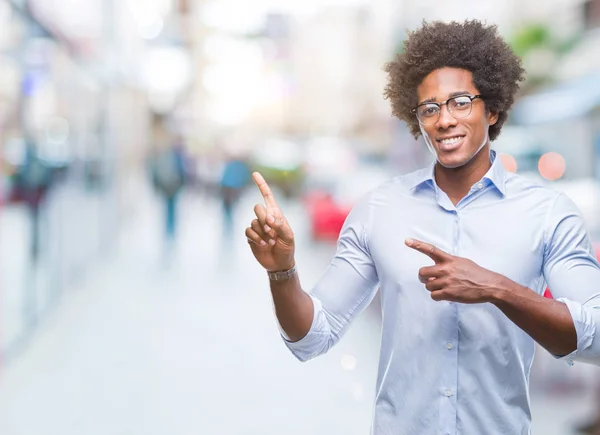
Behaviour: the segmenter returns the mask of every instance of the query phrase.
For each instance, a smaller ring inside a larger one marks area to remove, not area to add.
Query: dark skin
[[[425,242],[407,240],[407,245],[429,256],[436,264],[430,267],[420,268],[419,277],[435,301],[445,300],[463,303],[493,303],[512,321],[552,354],[557,355],[566,355],[576,350],[577,344],[576,330],[566,304],[545,298],[501,275],[481,267],[469,259],[452,256]],[[436,151],[437,161],[435,168],[435,177],[438,187],[447,194],[455,206],[487,172],[491,166],[489,141],[486,132],[497,121],[497,114],[487,111],[482,99],[473,100],[471,113],[465,118],[456,119],[443,105],[438,122],[423,127],[423,131]],[[472,75],[469,71],[453,68],[442,68],[429,74],[417,89],[419,102],[426,101],[441,102],[458,92],[464,91],[471,95],[481,94],[472,81]],[[446,151],[438,139],[464,135],[459,148]],[[477,152],[484,140],[486,144]]]
[[[490,302],[495,305],[514,323],[552,354],[558,356],[567,355],[576,350],[577,340],[575,328],[570,314],[565,304],[541,296],[530,289],[520,285],[502,275],[481,267],[469,259],[451,255],[430,244],[420,241],[407,239],[406,245],[428,256],[436,263],[432,266],[422,267],[419,271],[419,279],[431,294],[431,298],[436,301],[449,301],[470,304]]]
[[[254,208],[256,218],[251,222],[251,227],[247,228],[245,233],[252,251],[258,262],[268,271],[272,272],[290,270],[295,264],[294,254],[295,250],[294,234],[287,220],[280,209],[269,186],[260,173],[255,172],[252,176],[264,199],[265,205],[257,204]],[[275,308],[276,315],[281,326],[291,341],[298,341],[308,333],[312,324],[314,311],[312,299],[302,289],[298,274],[285,281],[270,281],[271,290]]]
[[[443,105],[438,121],[430,125],[421,126],[424,134],[435,150],[438,162],[435,168],[435,174],[436,182],[440,189],[446,193],[454,205],[467,195],[471,187],[484,176],[491,166],[489,155],[490,146],[487,137],[489,126],[495,124],[498,118],[497,114],[486,111],[484,102],[481,98],[472,101],[471,113],[465,118],[457,119],[448,110],[446,105]],[[429,73],[417,89],[418,102],[441,102],[452,96],[459,94],[472,95],[478,95],[479,92],[472,83],[472,74],[468,71],[455,68],[443,68]],[[449,151],[445,150],[439,140],[453,136],[464,136],[459,148]],[[477,152],[484,142],[483,148]]]
[[[407,239],[406,245],[430,257],[436,264],[419,269],[419,279],[435,301],[443,300],[464,303],[493,303],[513,322],[553,355],[566,355],[576,350],[577,338],[573,322],[566,305],[543,297],[499,274],[481,267],[469,259],[450,255],[425,242]],[[472,185],[480,180],[491,167],[486,130],[497,120],[497,115],[486,111],[483,101],[475,99],[470,116],[456,120],[443,105],[438,122],[423,129],[436,152],[438,162],[435,168],[436,183],[455,205],[468,193]],[[288,270],[295,265],[294,254],[295,245],[293,231],[277,204],[271,190],[261,174],[254,172],[253,177],[266,203],[254,207],[256,218],[246,230],[246,236],[255,258],[268,271]],[[270,281],[277,319],[291,341],[298,341],[308,333],[313,319],[313,300],[302,290],[299,277],[295,276],[287,281]],[[424,100],[443,101],[459,90],[474,95],[480,94],[473,84],[471,72],[452,68],[444,68],[430,73],[418,88],[419,103]],[[462,136],[462,142],[451,150],[445,149],[440,140],[452,136]]]

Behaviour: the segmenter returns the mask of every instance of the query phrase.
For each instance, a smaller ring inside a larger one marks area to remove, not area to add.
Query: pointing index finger
[[[255,183],[259,189],[263,197],[268,208],[277,208],[277,204],[275,200],[274,196],[270,188],[265,180],[262,175],[258,172],[253,172],[252,176]]]
[[[417,240],[410,239],[406,239],[405,243],[409,247],[414,249],[426,255],[432,259],[436,264],[439,263],[450,260],[452,257],[451,255],[438,248],[434,245],[424,242]]]

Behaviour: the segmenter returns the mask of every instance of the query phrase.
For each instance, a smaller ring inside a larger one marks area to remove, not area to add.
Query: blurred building
[[[389,110],[381,95],[385,80],[381,67],[393,51],[395,43],[394,2],[380,0],[377,7],[359,2],[355,5],[334,4],[325,8],[303,8],[299,5],[282,6],[265,2],[249,7],[241,1],[205,1],[192,3],[187,18],[190,23],[189,45],[197,78],[181,101],[179,115],[195,141],[206,146],[235,129],[238,135],[249,139],[266,135],[355,134],[372,135],[375,143],[383,141],[380,122],[383,117],[389,118]]]
[[[0,112],[4,167],[4,212],[7,216],[21,206],[10,202],[12,175],[24,161],[27,140],[34,143],[41,157],[52,166],[64,168],[62,182],[57,184],[48,202],[48,221],[58,223],[45,233],[48,279],[57,289],[83,271],[121,225],[135,212],[137,190],[143,179],[147,152],[158,141],[151,124],[157,115],[166,120],[165,135],[183,135],[191,154],[214,153],[220,159],[224,153],[248,153],[264,146],[270,139],[283,137],[305,145],[308,138],[337,137],[357,154],[376,154],[395,161],[398,170],[408,171],[422,165],[428,156],[425,146],[413,140],[403,126],[391,116],[389,102],[381,98],[386,81],[382,67],[399,48],[408,30],[418,27],[422,20],[479,18],[494,23],[523,58],[529,77],[506,131],[497,144],[499,150],[514,154],[519,170],[537,171],[538,158],[551,150],[560,153],[566,161],[565,180],[600,178],[600,62],[594,51],[600,41],[600,0],[512,0],[503,2],[463,0],[448,3],[429,0],[314,0],[298,2],[223,0],[54,0],[1,0],[0,5],[0,57]]]
[[[59,302],[65,290],[80,280],[113,241],[121,221],[129,215],[132,202],[131,178],[148,142],[148,122],[151,109],[148,96],[148,82],[142,81],[147,28],[135,22],[137,16],[128,2],[97,1],[81,2],[65,0],[56,2],[5,0],[0,2],[0,20],[3,30],[0,40],[0,77],[2,161],[2,237],[1,330],[0,352],[8,359],[50,309]],[[27,201],[20,197],[14,178],[27,162],[27,155],[32,155],[52,172],[51,185],[40,201],[39,220],[39,255],[30,258],[27,248],[30,240],[38,235],[28,223]]]
[[[548,78],[532,92],[520,99],[515,106],[512,119],[517,126],[533,138],[529,147],[539,154],[554,150],[564,156],[567,164],[565,175],[566,179],[600,179],[600,66],[595,52],[600,40],[598,29],[600,22],[600,2],[592,0],[565,2],[548,17],[548,24],[552,24],[563,17],[570,17],[575,36],[565,50],[555,52],[550,56],[546,56],[540,69]],[[531,63],[542,58],[533,54]]]

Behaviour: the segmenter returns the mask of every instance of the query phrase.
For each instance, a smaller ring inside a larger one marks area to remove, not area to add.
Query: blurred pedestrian
[[[251,249],[259,264],[266,269],[284,342],[298,359],[305,361],[328,351],[347,331],[350,325],[380,290],[383,320],[379,370],[377,380],[373,434],[530,434],[529,377],[536,341],[556,357],[571,364],[575,360],[600,363],[600,270],[580,212],[565,195],[505,170],[490,144],[500,133],[524,76],[520,61],[493,27],[477,21],[424,23],[421,28],[409,34],[402,53],[385,66],[389,81],[384,94],[391,102],[393,114],[406,122],[415,138],[422,135],[435,160],[429,167],[395,178],[371,191],[352,209],[339,236],[337,253],[310,293],[303,292],[297,270],[294,233],[261,174],[253,175],[266,203],[255,206],[256,217],[245,231]],[[548,282],[555,299],[542,297]]]
[[[184,146],[182,138],[178,137],[164,148],[157,150],[151,159],[151,173],[153,185],[161,197],[164,205],[164,236],[169,248],[175,240],[177,229],[177,213],[178,197],[185,184],[186,178]]]
[[[14,175],[14,182],[15,196],[26,204],[30,220],[30,257],[33,263],[39,259],[40,241],[40,230],[41,210],[48,192],[52,183],[52,170],[49,164],[40,157],[35,141],[31,138],[27,138],[25,146],[25,158],[23,162],[17,169]]]
[[[229,235],[232,232],[234,220],[234,212],[243,191],[250,181],[251,177],[249,165],[243,158],[234,156],[225,161],[222,174],[220,181],[220,192],[222,204],[224,228],[225,234]]]

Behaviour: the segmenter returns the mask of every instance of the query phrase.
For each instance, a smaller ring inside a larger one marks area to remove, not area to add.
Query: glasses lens
[[[438,106],[431,104],[424,104],[426,105],[419,106],[417,110],[417,116],[419,120],[422,124],[429,124],[434,122],[438,119],[440,111]]]
[[[458,118],[463,118],[469,115],[471,111],[472,102],[470,98],[466,96],[458,96],[448,101],[448,107],[453,115]]]

